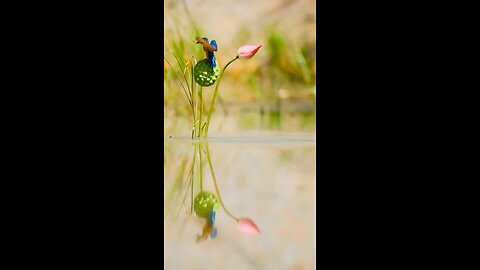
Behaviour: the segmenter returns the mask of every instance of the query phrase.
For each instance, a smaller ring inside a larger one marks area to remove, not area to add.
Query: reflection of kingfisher
[[[215,68],[216,66],[216,60],[214,55],[214,51],[216,51],[219,49],[215,40],[212,40],[209,44],[208,40],[209,39],[205,37],[201,38],[197,37],[196,40],[197,40],[197,44],[199,43],[202,45],[207,58],[209,61],[212,68]]]
[[[201,235],[197,237],[197,242],[208,239],[209,234],[212,239],[215,239],[217,234],[217,229],[218,228],[214,227],[215,217],[216,214],[213,210],[210,214],[209,218],[208,218],[205,226],[204,227]]]

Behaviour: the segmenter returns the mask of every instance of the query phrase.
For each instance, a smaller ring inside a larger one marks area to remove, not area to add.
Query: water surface
[[[254,132],[261,135],[211,136],[207,141],[194,142],[187,136],[167,136],[165,140],[164,163],[165,170],[164,181],[165,188],[164,231],[165,269],[315,269],[315,227],[316,223],[315,208],[315,182],[316,168],[315,164],[316,144],[315,133],[311,132],[270,131]],[[249,235],[242,232],[237,228],[235,220],[229,218],[222,209],[218,211],[215,224],[218,230],[217,238],[196,242],[197,235],[201,234],[204,220],[191,213],[192,188],[194,194],[199,194],[199,179],[194,177],[193,184],[187,180],[195,154],[196,162],[194,170],[198,177],[200,169],[198,149],[201,149],[202,161],[203,189],[215,193],[215,189],[203,147],[207,144],[219,190],[224,203],[228,210],[237,216],[250,218],[257,224],[261,231],[259,235]]]

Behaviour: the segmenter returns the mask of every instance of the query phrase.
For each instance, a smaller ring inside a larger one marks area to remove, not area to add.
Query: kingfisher
[[[214,52],[218,50],[218,46],[217,45],[216,40],[211,40],[209,44],[209,42],[208,38],[205,37],[201,38],[198,37],[196,38],[197,42],[196,43],[202,45],[207,58],[211,67],[214,68],[216,67],[216,60],[214,54]]]
[[[198,236],[197,237],[197,242],[208,239],[208,237],[209,235],[211,239],[215,239],[218,233],[218,231],[216,227],[214,225],[215,221],[216,213],[215,211],[211,211],[209,216],[206,220],[206,223],[202,231],[202,234]]]
[[[217,228],[213,226],[215,221],[216,214],[213,210],[210,214],[210,218],[207,223],[213,227],[213,228],[212,232],[210,233],[210,237],[213,239],[215,239],[217,235]]]

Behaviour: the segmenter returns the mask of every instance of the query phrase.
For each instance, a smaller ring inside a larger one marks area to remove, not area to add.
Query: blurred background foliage
[[[252,59],[237,61],[228,67],[220,88],[218,103],[216,109],[228,113],[238,106],[244,111],[269,115],[273,124],[283,114],[292,112],[306,114],[306,119],[315,120],[316,90],[316,35],[315,0],[260,1],[256,0],[235,1],[229,0],[166,0],[164,4],[164,56],[164,110],[166,116],[189,114],[188,102],[181,88],[182,74],[186,62],[193,57],[197,62],[205,57],[201,46],[195,43],[195,36],[205,37],[216,40],[219,48],[215,55],[221,67],[236,56],[237,49],[244,44],[263,44],[262,48]],[[205,103],[207,107],[211,98],[214,86],[204,88]],[[243,124],[248,126],[250,122],[248,116]],[[181,60],[176,61],[174,54]]]

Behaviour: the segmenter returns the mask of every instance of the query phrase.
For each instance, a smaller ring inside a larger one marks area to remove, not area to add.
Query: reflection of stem
[[[185,205],[185,202],[187,198],[188,192],[188,188],[187,188],[183,199],[182,202],[174,219],[175,220],[177,219],[183,206]],[[184,173],[186,164],[187,164],[187,160],[184,160],[179,170],[179,174],[177,178],[180,177],[182,177]],[[192,168],[191,166],[190,171],[188,174],[188,184],[186,185],[190,185],[190,182],[193,182],[193,178],[191,174],[192,172],[193,162],[192,164]]]
[[[195,147],[194,150],[192,165],[191,168],[189,175],[190,175],[191,183],[191,208],[190,213],[194,212],[193,211],[193,206],[194,202],[193,198],[194,190],[194,182],[195,158]]]
[[[204,191],[203,190],[203,173],[202,166],[203,168],[202,163],[202,157],[201,153],[202,151],[201,146],[198,147],[199,158],[200,168],[199,166],[200,180],[200,192]]]
[[[193,196],[194,192],[193,194],[194,190],[194,186],[193,175],[190,177],[192,177],[191,180],[191,207],[190,214],[193,213],[194,199],[194,194]]]
[[[237,54],[236,58],[235,58],[226,64],[226,65],[221,72],[217,81],[214,92],[212,100],[208,114],[207,122],[204,136],[206,138],[208,135],[208,130],[215,103],[216,97],[217,97],[218,89],[220,82],[227,67],[233,62],[239,58]]]
[[[238,223],[239,219],[239,218],[236,217],[227,210],[224,204],[222,199],[218,188],[216,179],[213,168],[210,156],[208,145],[208,143],[206,143],[206,154],[209,166],[212,176],[214,184],[219,201],[222,207],[227,214],[228,215],[232,218],[236,220]]]
[[[195,177],[195,172],[196,156],[196,152],[197,146],[195,143],[194,148],[192,166],[192,176],[194,180]],[[192,195],[193,193],[193,183],[192,185]],[[192,179],[192,183],[194,182]]]

